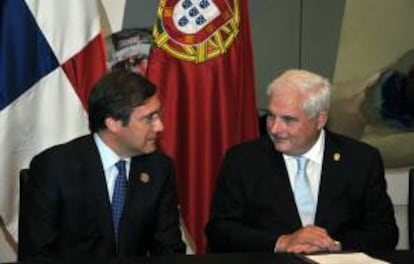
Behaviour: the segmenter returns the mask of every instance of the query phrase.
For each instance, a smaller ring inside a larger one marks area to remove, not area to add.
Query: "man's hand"
[[[326,230],[320,227],[309,225],[298,230],[290,234],[280,236],[276,244],[275,250],[278,251],[294,253],[308,253],[326,250],[329,251],[336,251],[340,250],[340,244],[336,241],[332,239],[329,235]]]

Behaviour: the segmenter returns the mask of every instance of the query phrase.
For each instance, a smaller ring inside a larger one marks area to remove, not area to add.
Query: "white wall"
[[[391,64],[409,50],[414,48],[414,36],[413,32],[414,18],[414,0],[347,0],[345,8],[343,21],[337,56],[337,60],[334,77],[334,83],[340,83],[358,79],[376,72]]]
[[[386,173],[386,178],[388,186],[388,192],[391,198],[394,205],[395,215],[397,223],[400,233],[399,241],[397,247],[399,249],[408,249],[409,246],[408,241],[408,178],[408,174],[409,168],[405,168],[401,169],[389,170]]]

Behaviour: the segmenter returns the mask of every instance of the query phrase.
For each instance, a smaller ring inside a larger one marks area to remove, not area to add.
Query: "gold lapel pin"
[[[138,180],[144,184],[147,184],[148,183],[150,179],[150,175],[146,172],[141,172],[139,175]]]
[[[341,157],[341,154],[339,153],[334,153],[333,158],[333,160],[337,162],[340,161]]]

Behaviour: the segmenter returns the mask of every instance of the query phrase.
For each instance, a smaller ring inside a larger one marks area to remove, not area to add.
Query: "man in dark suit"
[[[392,204],[387,194],[382,160],[378,150],[368,145],[328,131],[324,129],[328,116],[330,92],[330,83],[320,76],[304,70],[288,70],[271,83],[268,88],[269,96],[267,122],[267,134],[256,140],[235,146],[227,152],[212,204],[210,220],[206,228],[206,232],[211,250],[220,252],[243,251],[309,252],[324,251],[394,249],[398,239],[398,230],[396,226]]]
[[[125,70],[117,70],[104,75],[93,88],[88,101],[89,124],[92,134],[75,139],[67,143],[50,148],[33,158],[30,166],[25,203],[26,209],[23,230],[24,248],[19,248],[19,259],[34,259],[38,258],[69,259],[107,258],[185,253],[185,246],[181,239],[174,170],[172,160],[156,149],[156,140],[163,127],[161,119],[161,105],[153,85],[142,76]]]

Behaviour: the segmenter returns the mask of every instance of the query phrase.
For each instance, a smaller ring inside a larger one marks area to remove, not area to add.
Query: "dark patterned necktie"
[[[112,214],[114,229],[116,243],[118,243],[119,231],[119,225],[123,210],[124,207],[127,190],[126,164],[126,160],[119,160],[115,165],[118,171],[118,174],[116,178],[113,192],[112,203]]]

